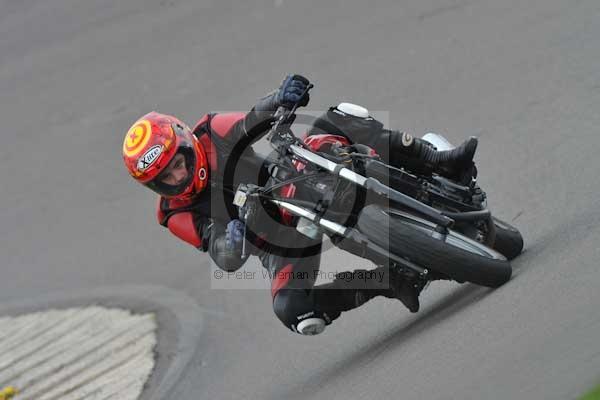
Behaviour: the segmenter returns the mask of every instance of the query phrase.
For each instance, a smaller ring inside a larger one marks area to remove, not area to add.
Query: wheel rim
[[[467,237],[452,230],[450,230],[444,241],[447,244],[478,255],[488,258],[500,260],[506,260],[506,257],[481,243]],[[409,225],[418,230],[432,237],[437,237],[441,235],[435,231],[436,224],[432,222],[415,216],[410,214],[395,210],[382,210],[383,213],[392,218],[401,219],[404,224]],[[439,240],[442,240],[440,236]]]

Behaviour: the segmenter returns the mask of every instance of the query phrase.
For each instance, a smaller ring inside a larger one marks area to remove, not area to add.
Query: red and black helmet
[[[206,154],[201,144],[192,133],[189,127],[175,117],[154,112],[150,112],[142,117],[131,126],[126,135],[123,144],[123,156],[125,164],[131,176],[163,197],[186,199],[191,197],[205,189],[208,181],[208,164]],[[161,173],[169,164],[177,154],[182,154],[185,158],[185,164],[187,171],[187,176],[182,182],[175,185],[169,185],[162,181]]]

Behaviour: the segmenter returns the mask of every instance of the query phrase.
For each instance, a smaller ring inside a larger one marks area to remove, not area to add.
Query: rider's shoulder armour
[[[239,112],[231,112],[227,113],[212,114],[213,115],[210,121],[210,127],[215,134],[222,138],[226,137],[230,132],[234,125],[245,117],[247,113]]]

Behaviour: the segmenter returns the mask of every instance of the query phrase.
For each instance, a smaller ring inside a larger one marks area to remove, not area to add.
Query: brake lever
[[[276,111],[274,115],[276,121],[270,131],[266,136],[268,141],[271,142],[272,138],[278,131],[281,125],[290,123],[290,119],[294,116],[296,111],[299,106],[299,101],[293,105],[292,109],[288,111],[286,107],[280,106]],[[299,100],[303,98],[314,86],[311,82],[306,88],[300,97]]]

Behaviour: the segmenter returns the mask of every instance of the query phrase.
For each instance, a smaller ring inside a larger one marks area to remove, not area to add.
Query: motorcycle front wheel
[[[370,240],[395,255],[408,260],[424,268],[432,270],[459,282],[469,282],[488,287],[499,287],[510,279],[512,272],[511,265],[504,255],[480,243],[452,230],[444,237],[440,236],[435,230],[435,224],[411,214],[396,210],[386,209],[376,205],[371,205],[364,208],[359,217],[356,227]]]

